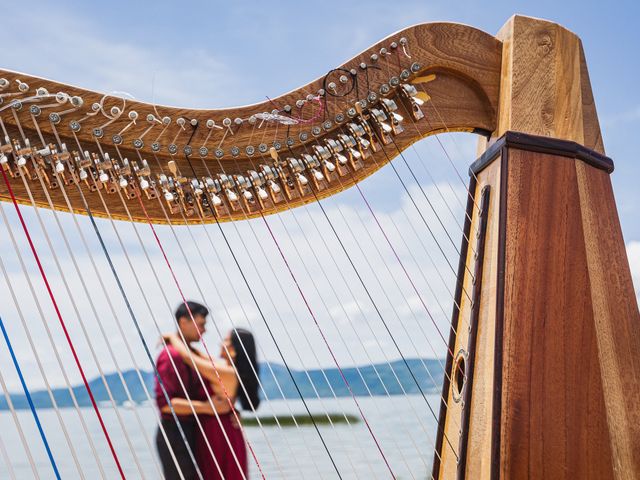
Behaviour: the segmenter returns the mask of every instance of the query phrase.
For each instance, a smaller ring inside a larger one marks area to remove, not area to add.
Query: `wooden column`
[[[501,30],[498,37],[503,43],[501,87],[496,131],[478,146],[483,155],[472,167],[476,199],[479,186],[490,185],[493,194],[489,214],[474,373],[469,405],[460,405],[455,382],[445,382],[441,415],[443,429],[439,436],[434,474],[437,478],[498,479],[640,479],[640,319],[611,185],[612,160],[606,158],[580,39],[571,32],[551,22],[516,15]],[[462,294],[453,315],[457,333],[450,338],[450,349],[455,355],[469,347],[467,328],[471,310]],[[472,254],[466,253],[460,277],[462,285],[469,285]],[[467,441],[464,471],[458,472],[456,458],[462,444]],[[471,417],[468,429],[459,429],[464,408]],[[477,211],[470,205],[471,233],[477,221]],[[447,362],[452,379],[455,372],[454,357]]]

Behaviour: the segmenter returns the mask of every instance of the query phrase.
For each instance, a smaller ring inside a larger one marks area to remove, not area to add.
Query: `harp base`
[[[470,401],[464,404],[456,383],[454,357],[446,360],[451,383],[445,379],[441,409],[433,475],[435,479],[468,478],[478,479],[521,478],[585,479],[634,478],[640,471],[640,352],[640,318],[609,176],[614,164],[608,157],[569,141],[507,132],[472,167],[471,192],[476,199],[468,206],[467,237],[474,240],[479,222],[476,205],[480,205],[480,194],[487,184],[491,189],[482,274],[473,373]],[[454,353],[468,349],[470,340],[469,328],[472,305],[464,292],[470,292],[474,251],[463,243],[457,297],[449,348]],[[465,468],[458,472],[461,461]]]

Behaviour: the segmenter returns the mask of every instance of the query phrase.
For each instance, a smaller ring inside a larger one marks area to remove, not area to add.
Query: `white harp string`
[[[219,416],[210,397],[208,397],[208,402],[221,429],[226,441],[230,448],[234,459],[244,480],[247,480],[243,470],[231,445],[227,434],[223,426]],[[190,404],[191,409],[202,434],[212,459],[215,464],[219,474],[223,475],[222,470],[202,426],[194,407]],[[197,370],[195,361],[192,353],[190,349],[187,349],[190,361],[198,379],[205,392],[207,391],[207,386],[199,371]],[[80,196],[86,209],[88,208],[88,204],[80,186],[76,184]],[[181,341],[186,345],[188,345],[182,332],[178,329]],[[78,145],[80,152],[84,151],[77,137],[74,132],[74,137]],[[180,377],[176,369],[176,376]],[[187,395],[185,388],[184,390],[185,395]],[[190,401],[190,397],[186,399]]]
[[[20,441],[24,449],[28,459],[30,467],[35,478],[40,480],[40,477],[33,456],[22,427],[20,423],[14,406],[9,393],[3,376],[0,369],[0,385],[2,389],[4,397],[19,435]]]
[[[79,405],[57,346],[50,329],[43,310],[34,288],[32,281],[25,264],[24,260],[12,231],[3,206],[0,203],[0,213],[7,229],[15,252],[20,264],[22,272],[27,282],[32,297],[39,315],[40,320],[44,328],[60,369],[68,391],[88,442],[91,448],[92,453],[100,472],[101,478],[105,479],[105,472],[88,427],[80,409]]]
[[[0,259],[0,269],[3,273],[4,279],[17,312],[23,329],[27,338],[30,348],[43,381],[50,401],[54,410],[59,424],[79,475],[81,479],[85,478],[84,473],[79,461],[65,422],[62,417],[57,402],[53,393],[39,354],[32,336],[13,286],[1,256]]]

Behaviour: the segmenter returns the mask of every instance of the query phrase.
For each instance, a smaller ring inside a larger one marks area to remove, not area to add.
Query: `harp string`
[[[435,208],[415,174],[413,170],[407,161],[404,154],[395,141],[391,136],[391,140],[393,144],[404,163],[429,206],[436,216],[437,219],[451,244],[459,257],[461,254],[459,247],[456,245],[449,232],[443,223]],[[458,223],[457,226],[468,243],[469,239],[463,229]],[[402,181],[399,173],[394,164],[393,170],[404,185],[404,181]],[[474,253],[473,244],[469,243],[471,249]],[[448,202],[442,197],[448,208]],[[432,178],[430,174],[428,175]],[[418,208],[416,204],[416,209]]]
[[[0,213],[11,240],[12,245],[18,259],[23,274],[27,282],[30,292],[39,315],[40,320],[45,330],[50,345],[54,352],[56,360],[64,379],[67,390],[70,396],[95,460],[99,470],[101,478],[106,478],[104,468],[101,461],[83,415],[80,410],[78,402],[62,360],[55,341],[45,317],[41,304],[37,296],[30,276],[28,272],[23,258],[3,207],[4,206],[0,205]],[[14,301],[20,315],[22,314],[17,300],[14,295]],[[28,328],[24,327],[30,342],[33,344]],[[5,271],[4,272],[7,285],[11,285],[10,280]],[[64,425],[64,421],[60,418],[61,425]],[[66,427],[62,426],[63,431],[66,432]],[[48,383],[45,375],[45,383]]]
[[[306,366],[299,353],[295,343],[289,334],[288,330],[285,326],[278,309],[273,302],[272,296],[268,294],[267,296],[282,325],[295,352],[298,360],[301,364],[305,375],[310,383],[331,427],[336,435],[340,439],[339,430],[336,429],[325,405],[310,375]],[[276,275],[270,262],[267,262],[275,279],[278,283],[279,288],[287,300],[288,305],[295,317],[307,344],[309,350],[315,358],[320,366],[320,362],[305,332],[300,323],[296,314],[290,303],[288,298],[284,292],[286,291],[282,286],[277,275]],[[247,256],[260,280],[263,288],[268,291],[265,283],[257,268],[242,236],[238,230],[237,225],[232,222],[239,240],[247,253]],[[326,372],[320,368],[320,370],[333,397],[337,399],[334,389],[326,375]],[[244,308],[243,304],[240,300],[235,289],[231,282],[236,299],[242,310],[248,322],[250,323],[249,318]],[[215,251],[224,273],[229,278],[225,268],[210,237],[209,238],[212,248]],[[252,232],[266,259],[267,257],[261,244],[258,240],[252,225],[249,221],[248,224]],[[350,457],[347,458],[357,476],[357,471]],[[345,413],[342,413],[346,422],[350,427],[351,422]],[[243,207],[243,213],[245,220],[249,219]],[[203,263],[208,266],[201,255]],[[215,286],[215,283],[212,278],[212,282]],[[161,169],[162,165],[158,162]],[[170,220],[166,220],[171,224]],[[184,214],[182,214],[185,221]],[[179,249],[181,249],[178,242]],[[198,247],[196,242],[196,247]]]
[[[216,367],[206,344],[203,339],[183,292],[182,289],[155,229],[149,217],[143,202],[141,196],[137,196],[139,203],[168,268],[191,320],[199,334],[199,339],[203,346],[209,360],[212,364],[218,381],[222,387],[223,393],[231,409],[233,415],[243,433],[245,440],[257,467],[263,479],[265,478],[261,465],[250,442],[246,436],[244,429],[231,399]],[[208,399],[214,411],[215,416],[240,472],[245,480],[246,476],[239,462],[220,419],[210,398]],[[197,374],[204,386],[201,375],[196,368]],[[195,369],[195,362],[193,362],[194,367]]]
[[[440,338],[447,347],[448,352],[453,355],[448,345],[448,341],[444,337],[434,318],[425,302],[412,277],[401,259],[374,211],[359,185],[356,182],[355,186],[362,199],[379,229],[394,256],[410,284],[412,289],[417,296],[421,304],[435,327]],[[389,159],[389,163],[395,171],[395,167]],[[405,189],[408,195],[412,198],[409,192],[405,185]],[[427,223],[425,218],[421,215],[426,227]],[[442,251],[443,257],[447,258],[446,254]],[[412,199],[412,203],[418,208],[413,199]],[[383,146],[383,151],[387,156],[386,151]],[[448,258],[446,262],[450,265]],[[404,182],[402,182],[404,187]]]
[[[16,480],[15,470],[14,472],[13,464],[10,459],[7,451],[4,442],[0,436],[0,453],[7,468],[11,480]]]
[[[37,469],[29,444],[26,439],[22,426],[20,423],[5,382],[4,377],[0,370],[0,384],[14,423],[18,432],[19,437],[28,459],[30,467],[35,478],[40,479],[40,476]]]
[[[212,203],[209,193],[205,190],[205,197],[216,224],[245,284],[263,322],[286,369],[289,376],[292,381],[318,436],[320,439],[324,449],[327,454],[338,477],[342,478],[340,472],[324,438],[322,435],[305,399],[287,361],[286,360],[282,351],[275,338],[273,331],[269,325],[244,271],[222,227]],[[195,175],[195,170],[188,156],[185,156],[194,175]],[[202,160],[208,172],[209,170],[203,158]]]
[[[337,325],[323,296],[321,295],[320,290],[301,254],[289,231],[280,215],[279,218],[282,225],[295,251],[297,256],[312,284],[316,293],[322,304],[328,318],[343,344],[351,362],[355,365],[356,371],[366,390],[368,395],[373,399],[373,395],[352,354]],[[332,284],[329,280],[324,269],[315,252],[315,248],[309,248],[313,256],[320,268],[327,283],[330,287],[335,298],[337,299],[341,309],[345,315],[357,338],[359,338],[357,333],[353,327],[350,317],[347,312]],[[395,438],[392,438],[394,446],[400,454],[405,465],[410,473],[411,471],[403,451],[399,447]],[[364,350],[369,360],[388,397],[391,398],[388,391],[368,353]],[[419,451],[414,438],[411,432],[407,432],[410,439],[417,452]],[[378,413],[382,414],[379,406],[377,402],[373,402]],[[420,457],[424,464],[425,468],[428,468],[421,456]],[[299,231],[304,234],[298,222]],[[420,422],[419,416],[418,421]]]
[[[197,250],[202,263],[205,267],[209,278],[232,326],[232,328],[236,328],[236,325],[225,301],[217,286],[217,283],[213,277],[209,264],[205,259],[199,246],[193,235],[192,229],[186,228]],[[202,226],[225,277],[229,278],[227,271],[224,265],[204,223],[199,211],[197,211]],[[275,422],[282,433],[282,426],[278,417],[273,409],[273,405],[269,401],[269,397],[264,387],[262,382],[252,366],[252,370],[258,381],[259,387],[268,403],[273,413]],[[240,300],[236,289],[233,282],[229,282],[237,302],[249,326],[253,330],[254,328],[244,307],[244,305]],[[267,366],[283,399],[285,396],[274,372],[270,362],[267,362]],[[297,429],[301,429],[295,416],[287,403],[292,420]],[[283,435],[284,439],[292,453],[294,459],[297,465],[297,459],[293,452],[287,436]],[[262,358],[267,358],[260,342],[256,345],[260,351]],[[197,277],[191,271],[191,275],[203,297],[204,296],[196,279]],[[221,338],[223,338],[216,322],[213,323]],[[243,341],[239,340],[241,345],[246,354],[246,348]],[[256,410],[251,402],[250,403],[255,414]],[[256,417],[260,426],[263,423]],[[184,257],[186,258],[184,251],[180,248]],[[309,450],[310,458],[314,457]],[[186,219],[182,213],[183,219],[186,223]],[[317,470],[317,466],[314,460],[314,465]],[[233,368],[237,370],[232,361]],[[179,246],[181,245],[176,238]]]
[[[75,300],[48,233],[40,214],[39,209],[36,205],[28,184],[22,171],[20,171],[21,178],[32,205],[48,246],[57,268],[86,342],[98,370],[99,375],[124,436],[128,447],[131,452],[138,471],[142,478],[146,478],[120,413],[118,409],[98,358]],[[118,363],[109,344],[109,340],[102,326],[100,316],[98,315],[79,268],[67,238],[57,216],[57,212],[53,210],[54,216],[68,252],[84,290],[99,328],[123,385],[130,401],[132,401]],[[48,190],[36,169],[42,187],[48,200],[50,201]],[[141,427],[142,423],[134,406],[134,412]],[[85,241],[77,223],[75,223],[83,241]],[[85,242],[85,249],[89,250]]]
[[[375,269],[371,264],[366,254],[361,250],[362,255],[385,298],[395,316],[395,317],[416,353],[429,376],[435,386],[441,386],[434,379],[420,354],[420,350],[416,345],[404,322],[403,323],[395,305],[389,296],[387,292]],[[410,374],[430,412],[432,417],[438,422],[438,418],[408,363],[404,354],[400,348],[399,344],[388,326],[388,321],[382,316],[379,304],[373,301],[373,296],[370,292],[370,288],[361,281],[361,284],[383,324],[403,361],[405,367]],[[387,263],[372,237],[359,213],[357,213],[358,218],[363,228],[383,263],[390,277],[395,280]],[[355,235],[340,206],[338,206],[338,211],[348,231],[355,243],[359,245],[356,234]],[[398,291],[415,319],[415,314],[399,286],[396,281],[394,282]],[[435,355],[438,355],[425,332],[425,338]],[[395,379],[401,384],[393,368]],[[358,279],[362,278],[360,274],[356,272]],[[442,366],[445,377],[448,374]],[[349,262],[353,261],[349,254]],[[344,244],[339,239],[339,243]],[[415,323],[419,323],[417,319]]]
[[[112,360],[126,396],[132,407],[133,411],[158,473],[162,476],[161,469],[146,431],[119,364],[111,346],[110,339],[105,331],[82,272],[78,265],[64,229],[61,224],[47,188],[38,169],[34,168],[40,184],[53,215],[78,278],[89,303],[92,312]],[[85,326],[60,264],[59,260],[40,215],[39,211],[24,175],[20,172],[23,183],[41,226],[55,262],[61,275],[62,280],[87,342],[114,410],[124,434],[128,445],[141,476],[145,477],[143,470],[114,400],[111,391],[91,342]],[[85,237],[76,218],[76,214],[69,201],[64,184],[57,172],[53,172],[60,187],[78,233],[109,307],[132,361],[148,399],[152,400],[140,373],[117,315]],[[32,114],[32,120],[40,137],[44,149],[46,145],[34,116]],[[16,123],[20,124],[18,119],[16,115]],[[35,160],[31,160],[35,167]]]
[[[339,430],[335,428],[333,421],[330,416],[327,408],[312,378],[309,373],[309,369],[299,352],[296,343],[293,339],[280,314],[280,309],[275,305],[272,294],[267,293],[267,297],[279,321],[283,328],[306,377],[309,382],[318,401],[326,417],[328,422],[337,438],[341,443],[341,436]],[[270,262],[267,262],[280,291],[284,297],[292,314],[296,320],[309,351],[319,366],[321,365],[320,361],[293,307],[283,287]],[[247,257],[251,264],[265,292],[270,292],[262,276],[251,255],[243,237],[238,230],[234,222],[233,224],[238,238],[244,249],[247,253]],[[334,399],[338,398],[324,370],[320,367],[320,371]],[[259,246],[263,254],[267,258],[262,246],[257,237],[250,223],[248,223]],[[357,471],[350,457],[347,458],[357,477]],[[347,425],[351,426],[351,422],[343,411],[343,417]]]
[[[466,183],[462,177],[458,169],[444,146],[444,145],[436,135],[436,139],[437,139],[440,146],[448,160],[455,170],[458,177],[463,184],[466,185]],[[449,133],[451,133],[451,131],[444,120],[443,116],[440,113],[436,106],[432,101],[431,106],[433,108],[442,124],[445,126],[445,130]],[[474,180],[474,181],[478,182],[478,178],[473,170],[469,169],[469,174]],[[478,211],[481,210],[475,201],[475,199],[467,188],[467,191],[471,198]],[[423,84],[419,84],[419,88],[427,95],[426,89]],[[454,143],[457,147],[460,152],[461,150],[454,137]],[[424,117],[431,128],[431,124],[428,120],[428,116]]]
[[[66,443],[71,453],[72,457],[80,478],[84,480],[85,476],[81,466],[79,462],[77,454],[65,423],[58,408],[58,404],[52,391],[43,366],[37,349],[34,342],[21,307],[15,293],[15,291],[3,261],[0,256],[0,269],[2,272],[11,297],[19,317],[23,330],[26,334],[29,345],[37,366],[46,388],[48,396],[56,415],[57,420],[65,438]]]
[[[218,297],[233,328],[237,328],[223,296],[218,289],[217,283],[213,277],[209,264],[205,259],[199,246],[190,228],[186,228],[205,268]],[[201,216],[199,210],[197,213],[199,217],[204,231],[214,252],[225,277],[229,278],[227,271],[217,251]],[[229,282],[237,302],[250,329],[255,330],[243,304],[240,299],[233,282]],[[269,403],[269,398],[260,378],[256,375],[258,379],[259,386],[273,413],[277,425],[282,434],[282,426],[271,403]],[[285,396],[269,361],[267,365],[278,389],[284,401]],[[284,440],[292,454],[294,460],[299,467],[296,456],[295,456],[287,435],[283,435]],[[285,400],[292,420],[299,431],[300,427],[293,412]],[[261,345],[262,344],[258,344],[262,358],[267,358]],[[306,442],[305,445],[308,449],[310,458],[314,458]],[[327,418],[330,424],[332,424],[331,419],[327,413]],[[240,340],[242,348],[246,350],[242,340]],[[199,288],[195,275],[192,276]],[[186,219],[181,210],[181,214],[186,223]],[[257,422],[261,425],[259,418]],[[315,468],[318,468],[314,461]],[[218,329],[217,324],[213,323]],[[319,471],[317,475],[321,475]]]
[[[180,242],[176,234],[172,223],[162,202],[161,197],[156,189],[156,196],[177,246],[181,253],[185,263],[194,282],[201,298],[205,298],[205,296],[195,274]],[[280,473],[282,474],[282,468],[270,442],[258,417],[256,416],[258,425],[265,440],[273,456]],[[239,375],[234,361],[232,359],[231,365],[238,377],[240,386],[244,391],[249,402],[252,412],[256,415],[256,410],[247,393],[246,388]],[[213,323],[220,338],[222,340],[224,337],[217,324],[214,321]],[[252,365],[252,373],[257,377],[260,386],[261,384],[258,375]],[[229,358],[231,357],[227,348],[223,343],[223,347]],[[246,355],[246,348],[241,340],[241,345]],[[207,263],[200,253],[203,264]],[[194,239],[198,251],[200,249]],[[186,229],[191,233],[190,227]],[[212,283],[215,283],[212,278]]]
[[[335,355],[329,344],[327,339],[303,291],[280,246],[270,226],[265,217],[261,211],[260,215],[272,238],[297,288],[304,303],[316,326],[331,356],[333,361],[338,369],[342,379],[347,387],[352,398],[378,450],[383,459],[385,464],[391,475],[395,479],[395,475],[382,449],[380,444],[361,407],[342,369],[339,364]]]
[[[366,316],[358,299],[339,266],[330,248],[323,242],[325,249],[332,261],[351,297],[363,317]],[[405,388],[399,378],[391,362],[373,329],[369,322],[364,322],[367,326],[372,337],[374,338],[379,351],[383,353],[384,358],[401,390],[404,395],[407,395]],[[363,342],[361,342],[364,351],[369,361],[373,366],[374,372],[381,383],[387,396],[391,399],[391,395],[378,371]],[[339,298],[333,284],[329,279],[328,275],[317,256],[315,249],[311,249],[327,283],[336,297]],[[341,301],[340,306],[353,329],[356,334],[351,317]],[[412,404],[410,403],[413,412],[417,419],[421,419]],[[425,434],[430,438],[423,424],[420,420],[419,421]],[[315,229],[320,238],[322,234],[314,222]],[[306,213],[313,222],[311,214],[305,206]],[[434,384],[438,385],[433,378],[429,370],[427,370]],[[389,303],[393,306],[392,302]]]
[[[59,471],[48,441],[32,399],[31,395],[24,378],[21,368],[6,330],[1,316],[0,318],[0,328],[11,357],[13,363],[19,378],[21,385],[27,399],[32,415],[45,448],[52,468],[57,479],[61,479]],[[6,389],[4,378],[0,375],[0,379],[5,397],[9,403],[10,399]],[[33,470],[38,478],[32,456],[29,451],[29,459]],[[24,443],[24,435],[21,428],[19,433]],[[16,415],[12,405],[10,403],[12,414]],[[17,425],[17,418],[14,416]]]
[[[349,384],[346,379],[328,342],[324,334],[311,309],[309,304],[300,287],[275,237],[265,217],[261,216],[264,222],[281,255],[281,257],[293,280],[307,308],[310,312],[318,330],[344,381],[372,437],[388,468],[391,471],[390,467],[378,441],[373,432]],[[289,300],[288,296],[283,292],[287,292],[281,285],[278,275],[275,272],[270,262],[267,262],[273,275],[277,282],[280,290],[283,294],[302,332],[309,347],[310,351],[314,356],[319,365],[320,363],[318,357],[316,356],[315,351],[310,343],[303,327]],[[241,235],[238,231],[237,226],[234,224],[236,232],[247,253],[247,255],[260,279],[264,286],[263,281],[248,249]],[[252,222],[247,222],[251,231],[265,258],[269,258],[263,248],[262,244],[259,240],[253,228]],[[331,392],[333,397],[337,399],[335,392],[323,369],[320,369]],[[307,371],[307,376],[314,389],[315,393],[323,406],[323,403]],[[249,220],[248,216],[245,209],[241,203],[241,207],[245,220]],[[221,161],[218,158],[218,164],[224,174],[226,173]],[[211,174],[203,158],[202,160],[209,175]],[[344,417],[348,424],[351,425],[345,413]],[[278,309],[273,305],[274,309],[279,317]],[[295,350],[295,342],[289,337]],[[299,362],[303,361],[298,353]],[[332,428],[333,424],[327,414]],[[304,370],[307,370],[302,362]],[[288,200],[285,199],[288,206]]]
[[[9,194],[19,219],[40,273],[62,329],[66,340],[83,381],[102,431],[106,440],[119,473],[122,478],[125,479],[124,472],[118,456],[116,452],[110,436],[98,407],[82,366],[70,336],[45,272],[43,268],[38,254],[33,243],[19,206],[4,169],[0,169]]]
[[[128,311],[132,319],[138,335],[143,345],[146,354],[166,401],[177,427],[183,441],[188,454],[196,470],[198,477],[202,480],[203,476],[198,466],[193,452],[187,440],[180,422],[174,409],[161,377],[160,376],[150,351],[124,290],[107,251],[99,231],[90,212],[91,211],[87,211],[99,240],[103,248],[103,250],[119,289],[124,299]],[[140,368],[136,362],[119,320],[115,312],[103,284],[103,290],[107,299],[119,330],[122,336],[140,382],[147,397],[151,402],[151,396],[145,382],[140,373]],[[183,478],[182,468],[179,465],[172,446],[169,441],[162,423],[157,418],[156,420],[159,428],[168,448],[171,457],[181,478]],[[171,355],[168,356],[181,386],[184,389],[181,378],[177,371]],[[38,123],[32,114],[32,119],[43,145],[46,145],[41,135]],[[52,124],[53,130],[61,148],[61,146],[55,126]],[[140,286],[135,270],[130,264],[133,273],[139,286]],[[67,201],[69,210],[74,212],[64,192],[65,198]],[[51,206],[51,201],[47,191],[43,186],[45,192],[49,203]],[[104,207],[106,206],[99,190],[97,190]],[[55,175],[59,185],[61,183],[59,176],[56,172]],[[143,291],[140,287],[144,300],[148,303]],[[90,249],[86,248],[86,241],[85,240],[85,247],[91,257]],[[121,246],[124,247],[116,230]],[[110,214],[107,209],[111,223],[113,224]],[[69,165],[67,160],[67,167]],[[82,234],[81,230],[78,231]]]
[[[120,244],[142,296],[157,333],[161,340],[162,346],[168,353],[168,345],[162,336],[163,333],[156,319],[143,287],[132,263],[109,211],[107,209],[107,213]],[[154,279],[160,290],[170,318],[173,316],[173,311],[157,273],[147,251],[145,244],[142,239],[121,192],[117,190],[120,199],[130,223],[133,227],[137,239],[142,249],[148,264],[153,274]],[[199,430],[207,446],[208,451],[212,456],[217,466],[217,461],[213,455],[212,450],[201,423],[191,403],[190,397],[179,375],[177,377],[185,397],[190,404],[192,412],[196,420]],[[171,355],[167,355],[172,366],[177,375],[177,368]],[[188,443],[181,428],[181,436],[183,441],[188,447]],[[193,366],[193,360],[191,357],[190,360]],[[200,471],[196,463],[196,468]],[[191,451],[190,447],[187,448]]]
[[[341,248],[347,258],[359,281],[365,291],[377,314],[384,326],[396,349],[400,355],[415,384],[421,393],[424,400],[435,419],[437,417],[428,401],[424,392],[411,368],[410,368],[407,360],[399,346],[382,314],[380,309],[370,292],[345,246],[330,219],[321,201],[312,187],[310,189],[316,201],[329,225]],[[447,442],[455,455],[455,450],[445,434]],[[340,178],[337,179],[341,182]]]
[[[328,308],[312,275],[310,274],[306,264],[303,259],[303,255],[301,255],[297,246],[288,230],[284,221],[281,216],[277,215],[284,229],[291,244],[294,248],[304,268],[307,275],[310,279],[315,288],[316,292],[321,300],[324,307],[327,312],[328,316],[331,320],[334,327],[340,338],[345,346],[345,350],[349,353],[352,362],[357,365],[349,349],[346,344],[342,335],[333,318],[333,315],[331,315]],[[317,256],[316,252],[314,248],[310,248],[312,254],[316,260],[322,271],[327,283],[333,291],[335,297],[338,301],[345,315],[349,318],[348,314],[346,314],[346,310],[335,290],[332,283],[329,279],[322,265]],[[380,381],[387,395],[390,397],[389,393],[373,362],[364,348],[366,354],[370,361],[373,366],[374,370]],[[254,231],[252,227],[251,227],[254,237],[261,251],[262,255],[266,258],[268,257],[262,245]],[[271,270],[274,277],[278,283],[279,288],[281,292],[287,291],[282,286],[279,281],[278,276],[276,275],[270,262],[267,262]],[[300,231],[304,236],[304,231],[301,226],[295,214],[295,209],[290,209],[289,211],[293,217]],[[356,367],[356,371],[362,380],[370,396],[373,396],[370,391],[366,381],[364,379],[361,372],[359,367]],[[307,213],[309,213],[309,217],[317,232],[318,232],[319,238],[323,238],[316,224],[311,215],[307,209]],[[355,335],[360,341],[361,345],[363,343],[359,336],[353,327],[352,323],[349,323],[353,330]],[[241,235],[238,234],[239,237],[244,246],[248,254],[249,251],[244,242]],[[402,455],[403,459],[406,464],[406,459],[402,453],[402,449],[397,449]],[[342,273],[338,266],[334,258],[334,263],[339,272]],[[404,393],[404,388],[397,377],[396,378]],[[415,440],[414,442],[413,437],[409,431],[409,435],[415,446]],[[288,207],[289,202],[285,195],[285,202]],[[372,336],[377,340],[377,336],[376,336],[371,329]],[[287,301],[289,302],[289,308],[294,311],[287,297]],[[246,219],[248,219],[245,211],[243,206],[243,211]],[[256,168],[255,164],[251,163],[254,169]],[[393,369],[389,363],[389,365],[395,376]],[[378,404],[374,402],[375,406],[379,408]],[[249,254],[248,257],[252,260],[252,256]],[[354,295],[354,299],[357,305],[357,301]],[[257,267],[255,271],[259,274]],[[326,250],[330,252],[330,248]],[[364,322],[369,326],[368,322]],[[381,346],[381,351],[384,351]],[[303,332],[305,330],[301,328]],[[410,470],[407,464],[407,468]],[[425,429],[425,434],[427,434]],[[274,307],[275,310],[275,304]],[[424,425],[423,428],[424,431]]]
[[[228,437],[213,403],[210,397],[208,397],[208,402],[221,429],[226,441],[229,446],[234,459],[244,480],[246,480],[246,477],[228,438]],[[198,425],[208,450],[219,474],[223,476],[222,470],[206,435],[196,412],[192,404],[190,404],[191,409]],[[197,370],[193,356],[190,349],[187,349],[193,368],[205,392],[207,391],[206,385],[199,371]],[[89,206],[80,186],[76,182],[76,186],[79,193],[85,209],[89,217],[93,219]],[[192,321],[195,325],[195,321],[183,295],[182,297]],[[81,152],[83,151],[82,147],[74,131],[74,137]],[[181,331],[178,329],[181,339],[186,345],[187,343]],[[178,378],[180,379],[180,375],[178,375],[175,365],[172,360],[172,364]],[[191,401],[183,385],[182,385],[186,398]],[[99,233],[97,226],[93,221],[94,229],[97,233]],[[149,223],[155,235],[155,230],[149,219]],[[146,216],[146,210],[144,210],[144,205],[142,205],[143,210]],[[225,390],[225,392],[228,402],[229,400]],[[124,293],[124,289],[120,292]],[[171,355],[168,356],[171,360]],[[167,348],[166,343],[165,344],[165,348]],[[184,437],[183,440],[187,441]]]

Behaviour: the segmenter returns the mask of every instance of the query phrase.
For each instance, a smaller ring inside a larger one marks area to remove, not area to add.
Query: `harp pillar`
[[[437,479],[627,479],[640,478],[640,318],[610,180],[613,164],[605,155],[582,46],[577,36],[552,22],[517,16],[510,19],[497,36],[503,43],[501,90],[496,132],[479,146],[480,158],[473,164],[467,225],[469,244],[463,244],[453,325],[443,396],[433,475]],[[490,191],[485,221],[478,208],[487,185]],[[479,252],[483,267],[474,283],[471,277]],[[475,240],[478,230],[484,241]]]

